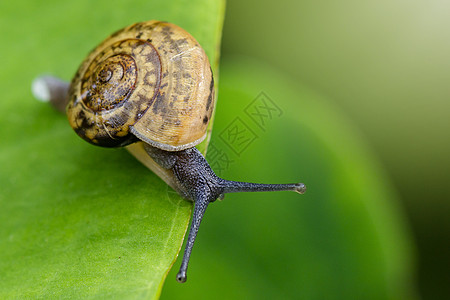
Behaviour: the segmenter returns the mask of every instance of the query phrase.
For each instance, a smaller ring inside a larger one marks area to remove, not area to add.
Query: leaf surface
[[[0,3],[0,33],[2,45],[0,82],[3,93],[0,102],[1,120],[0,167],[0,298],[158,298],[163,282],[179,251],[190,217],[191,203],[182,199],[168,188],[166,184],[123,149],[105,149],[92,146],[78,138],[69,125],[65,117],[53,110],[48,104],[40,103],[31,96],[30,87],[32,79],[39,74],[48,73],[69,80],[87,53],[111,33],[125,26],[136,22],[154,19],[175,23],[192,34],[204,48],[212,64],[213,70],[217,69],[218,53],[224,10],[224,1],[193,0],[113,2],[109,1],[81,1],[73,2],[47,1],[43,3],[20,1]]]

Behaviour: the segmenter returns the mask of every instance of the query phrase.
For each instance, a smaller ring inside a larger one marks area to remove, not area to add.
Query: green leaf
[[[42,2],[20,1],[0,3],[0,35],[2,46],[0,82],[3,93],[0,105],[1,148],[0,153],[0,298],[158,298],[165,278],[179,251],[188,225],[192,205],[167,188],[166,184],[123,149],[102,149],[88,144],[76,136],[65,118],[50,107],[33,99],[30,90],[31,79],[42,73],[49,73],[69,80],[86,54],[111,33],[124,26],[140,21],[155,19],[172,22],[182,27],[192,34],[204,48],[212,63],[213,70],[217,69],[218,53],[224,10],[224,1],[193,0],[113,2],[109,1],[82,1],[72,2],[50,1]]]
[[[275,69],[253,60],[242,58],[222,60],[220,89],[214,130],[207,157],[214,170],[227,179],[272,183],[305,182],[307,189],[305,196],[289,192],[230,194],[209,206],[191,258],[190,281],[185,287],[168,281],[161,297],[169,299],[193,298],[200,294],[206,299],[411,299],[415,295],[411,285],[412,265],[411,241],[396,194],[391,188],[388,180],[358,132],[339,112],[332,104]],[[175,267],[168,276],[175,276]]]

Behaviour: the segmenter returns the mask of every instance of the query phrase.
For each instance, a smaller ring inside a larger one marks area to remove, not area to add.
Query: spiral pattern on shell
[[[93,72],[91,73],[86,72],[85,78],[83,80],[82,85],[87,91],[86,97],[83,100],[86,106],[95,111],[109,110],[114,108],[122,103],[129,97],[130,93],[134,90],[137,78],[136,64],[133,58],[125,54],[121,54],[107,58],[97,66]]]
[[[181,28],[169,23],[151,21],[135,24],[118,31],[94,49],[81,65],[72,81],[69,93],[70,99],[67,109],[68,119],[74,130],[84,139],[96,145],[108,147],[124,146],[139,139],[164,150],[175,151],[192,147],[204,138],[214,105],[214,84],[209,62],[203,50],[194,38]]]

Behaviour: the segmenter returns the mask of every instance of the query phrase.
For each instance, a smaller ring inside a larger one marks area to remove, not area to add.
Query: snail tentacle
[[[264,184],[244,182],[231,181],[223,179],[217,176],[199,150],[194,147],[183,151],[173,152],[158,150],[149,151],[150,147],[146,147],[148,154],[157,162],[164,166],[172,165],[171,169],[180,194],[189,200],[194,201],[194,209],[187,242],[180,269],[177,276],[178,282],[185,282],[188,265],[193,247],[196,239],[201,221],[208,205],[218,199],[223,199],[224,193],[247,192],[289,191],[294,191],[300,193],[304,193],[306,188],[303,183],[287,184]]]

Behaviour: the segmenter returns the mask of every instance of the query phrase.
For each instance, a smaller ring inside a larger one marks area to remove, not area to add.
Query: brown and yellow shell
[[[150,21],[134,24],[116,32],[94,49],[81,65],[71,83],[67,111],[69,121],[73,129],[84,139],[93,144],[106,147],[123,146],[141,140],[151,145],[167,151],[178,151],[195,146],[205,138],[207,127],[214,107],[214,83],[209,61],[203,49],[191,35],[176,25],[157,21]]]

